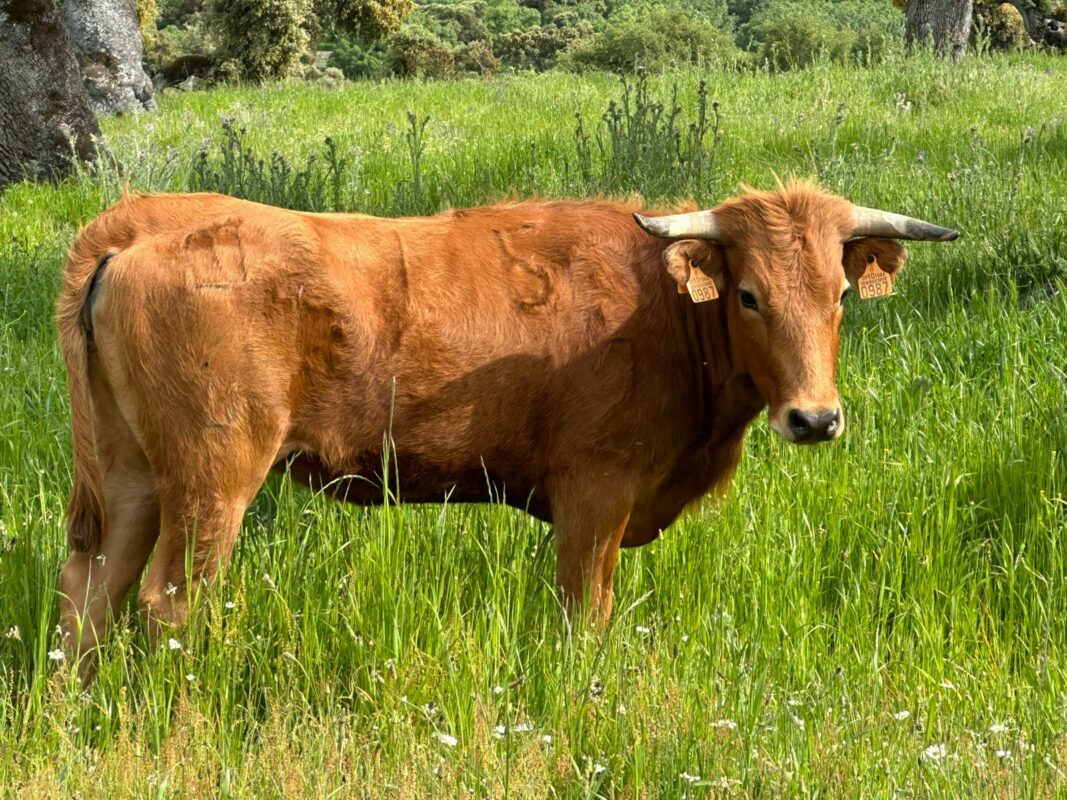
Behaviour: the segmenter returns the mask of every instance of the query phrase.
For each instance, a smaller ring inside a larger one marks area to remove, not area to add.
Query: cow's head
[[[952,241],[958,232],[896,214],[860,207],[803,183],[771,192],[748,192],[711,210],[657,217],[634,216],[643,229],[656,236],[677,239],[664,253],[665,266],[682,291],[694,279],[715,282],[699,299],[718,294],[713,302],[725,304],[734,368],[749,376],[767,404],[771,428],[792,443],[811,443],[839,438],[845,425],[836,384],[836,364],[844,299],[862,278],[894,281],[908,254],[895,240]]]

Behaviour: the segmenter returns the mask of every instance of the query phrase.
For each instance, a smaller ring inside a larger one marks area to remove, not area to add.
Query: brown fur
[[[903,263],[902,247],[880,239],[845,244],[850,204],[811,187],[795,186],[731,199],[718,208],[730,244],[687,243],[684,248],[720,283],[721,299],[698,306],[675,291],[688,266],[670,267],[670,242],[647,236],[630,219],[631,208],[603,202],[526,202],[406,219],[297,213],[209,194],[126,197],[91,223],[72,246],[56,317],[70,385],[75,471],[69,510],[71,557],[63,573],[64,625],[88,648],[156,547],[140,598],[155,619],[179,623],[184,616],[186,547],[192,546],[194,580],[210,578],[230,552],[245,509],[270,469],[289,466],[296,478],[354,503],[377,504],[387,490],[410,502],[483,501],[499,497],[555,525],[559,581],[569,607],[587,596],[594,618],[607,619],[618,548],[651,542],[689,504],[728,481],[737,464],[748,424],[769,401],[773,415],[787,404],[837,402],[833,384],[844,273],[876,247],[887,269]],[[737,304],[738,284],[758,293],[767,310],[756,319]],[[384,443],[389,443],[395,468],[383,486]],[[89,297],[99,263],[108,252],[114,254]]]

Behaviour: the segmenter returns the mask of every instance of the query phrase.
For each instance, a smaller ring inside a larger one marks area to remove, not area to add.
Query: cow
[[[77,653],[89,653],[154,551],[138,597],[155,633],[185,620],[189,592],[214,576],[230,554],[246,509],[271,470],[288,470],[295,480],[353,504],[379,504],[387,494],[405,502],[482,502],[499,499],[553,525],[560,593],[568,612],[603,624],[612,612],[612,578],[620,548],[651,543],[688,506],[728,483],[738,463],[747,429],[765,407],[771,428],[792,443],[838,439],[846,425],[835,382],[839,329],[848,288],[872,277],[891,285],[907,258],[897,239],[951,241],[958,232],[900,215],[854,205],[811,184],[794,182],[771,191],[746,190],[712,209],[652,215],[609,201],[525,201],[410,218],[294,212],[216,194],[128,195],[85,227],[71,248],[57,305],[57,329],[69,381],[74,469],[68,512],[69,557],[61,573],[62,623]]]

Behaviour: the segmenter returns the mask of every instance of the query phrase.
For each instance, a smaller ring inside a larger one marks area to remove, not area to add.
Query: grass
[[[343,507],[275,478],[250,509],[224,583],[201,598],[189,630],[153,651],[132,608],[105,652],[100,676],[88,690],[48,654],[56,645],[56,574],[65,556],[63,510],[70,474],[67,399],[50,316],[63,255],[77,228],[115,198],[119,179],[111,169],[53,186],[18,185],[3,195],[0,233],[0,791],[19,797],[926,797],[1052,797],[1067,793],[1067,466],[1067,113],[1061,97],[1067,62],[1035,56],[968,60],[958,67],[917,59],[862,70],[826,65],[784,75],[684,73],[648,79],[657,98],[678,82],[682,131],[693,120],[702,76],[722,116],[713,160],[696,187],[685,163],[673,180],[619,167],[600,116],[620,91],[613,78],[556,74],[466,82],[352,84],[334,92],[295,84],[163,96],[160,115],[105,121],[107,139],[134,189],[180,189],[225,177],[223,116],[248,129],[240,150],[301,172],[324,179],[323,189],[295,192],[292,172],[274,184],[281,199],[397,215],[486,202],[505,196],[643,192],[711,204],[745,182],[768,187],[777,173],[813,176],[852,199],[961,228],[956,245],[916,245],[895,297],[847,308],[840,384],[851,424],[843,441],[816,449],[792,448],[756,422],[731,494],[678,521],[657,544],[624,554],[617,577],[616,618],[604,636],[568,635],[553,592],[551,530],[519,512],[496,506]],[[409,140],[408,111],[429,119],[420,145]],[[577,110],[590,143],[585,168],[575,134]],[[326,136],[346,166],[328,172]]]

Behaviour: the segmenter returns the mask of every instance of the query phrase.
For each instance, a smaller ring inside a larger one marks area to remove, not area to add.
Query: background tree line
[[[149,72],[175,83],[195,74],[218,80],[262,81],[291,76],[326,81],[394,76],[439,78],[468,73],[487,74],[500,70],[603,69],[621,72],[686,63],[727,64],[777,70],[803,67],[820,57],[863,64],[879,58],[905,36],[904,0],[552,0],[186,0],[139,0]],[[974,0],[972,27],[971,0],[912,0],[906,12],[915,18],[909,40],[957,55],[952,42],[998,49],[1016,49],[1036,43],[1056,44],[1055,20],[1067,23],[1067,9],[1055,0]],[[948,33],[928,20],[945,18],[945,7],[957,8],[959,19]]]

